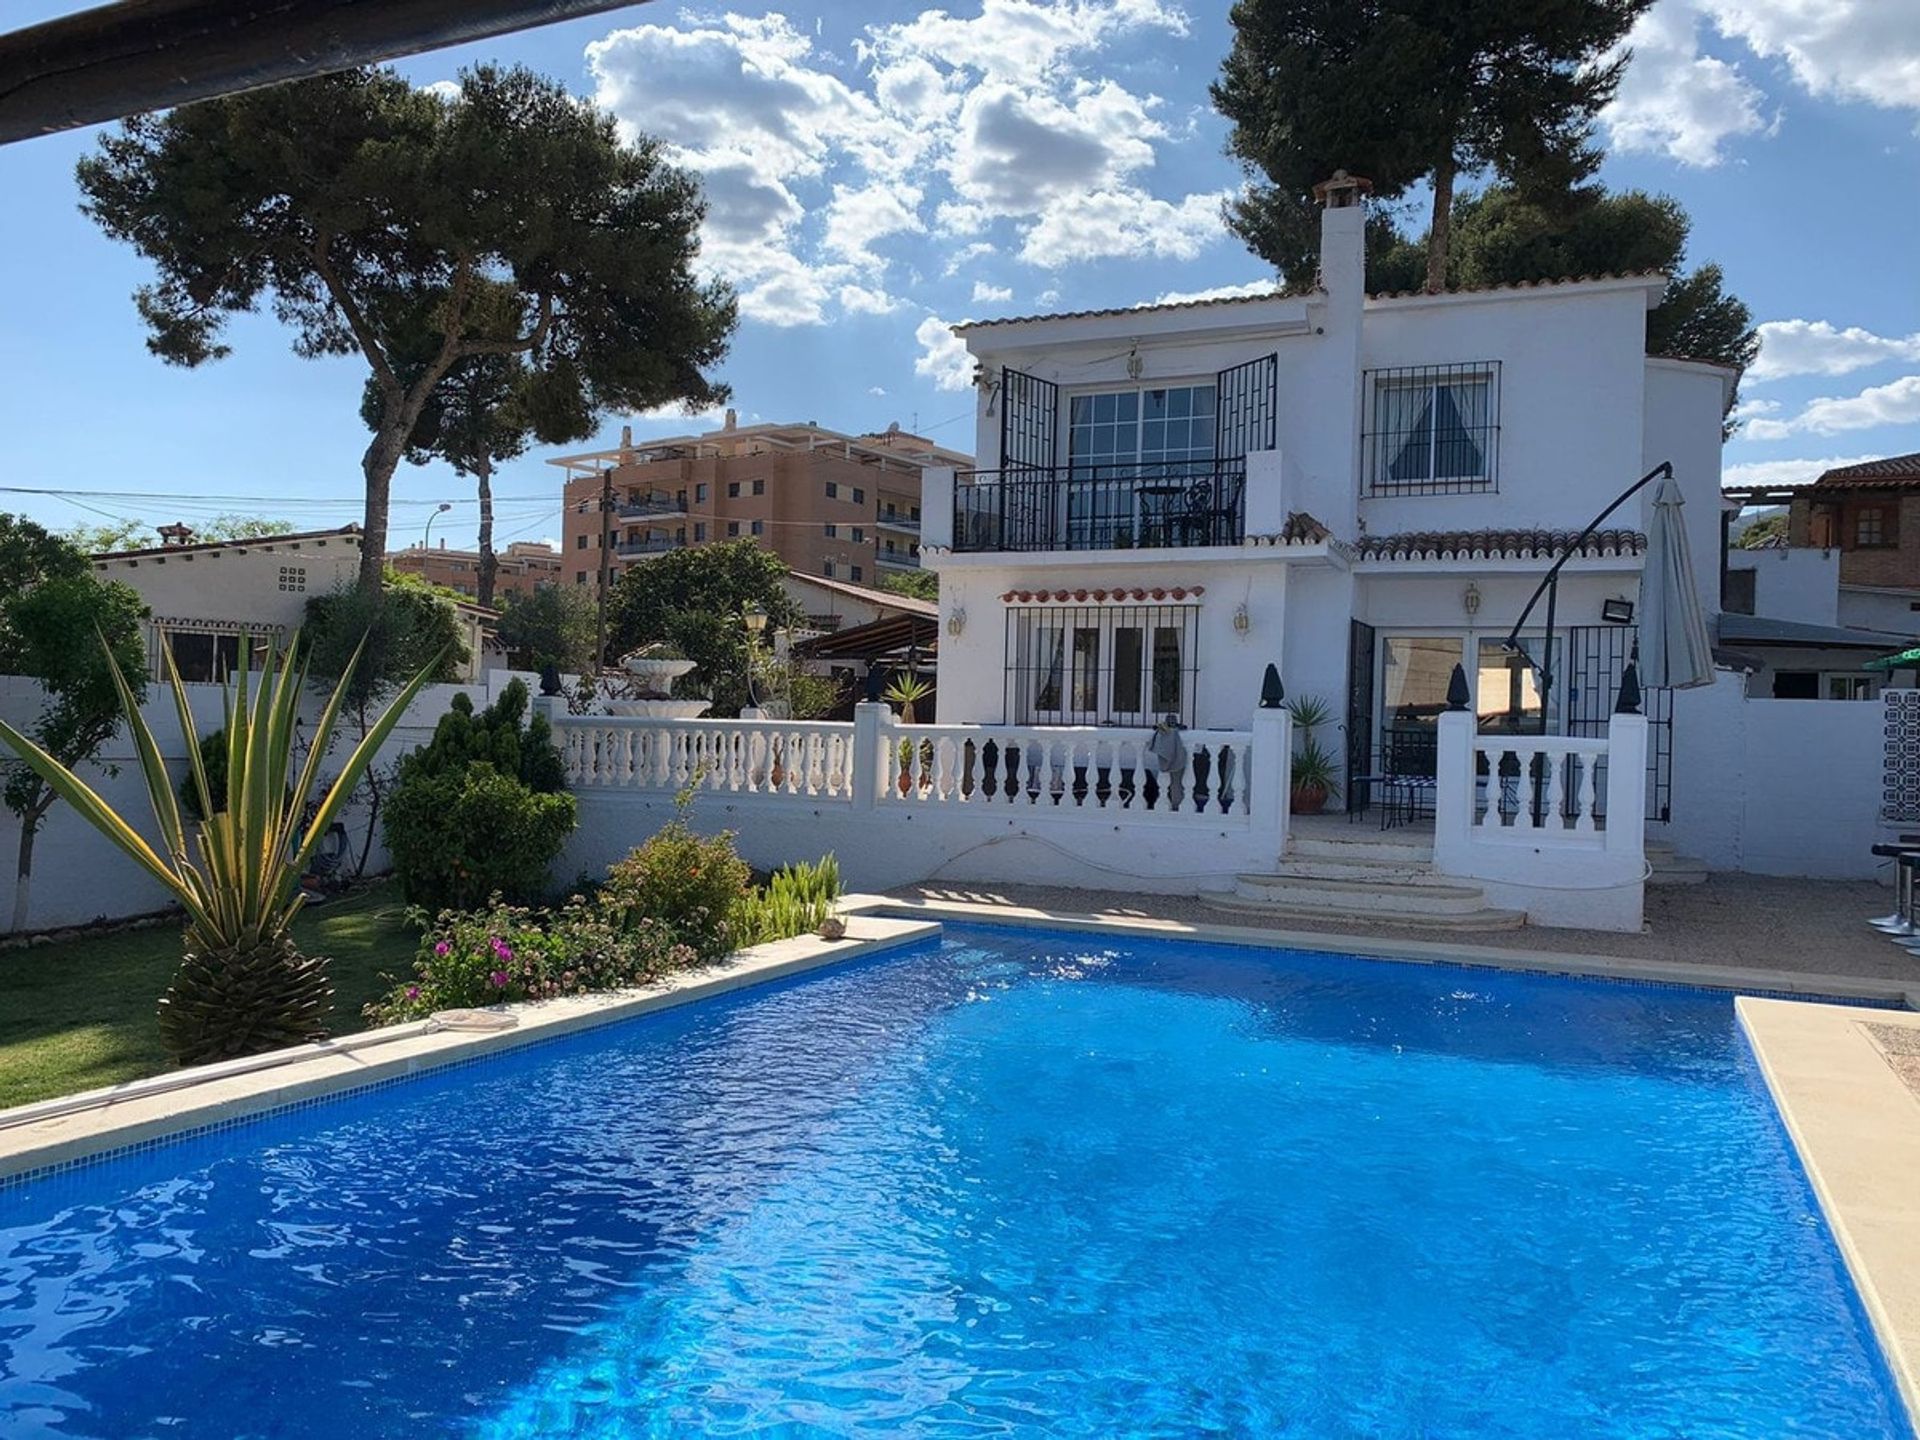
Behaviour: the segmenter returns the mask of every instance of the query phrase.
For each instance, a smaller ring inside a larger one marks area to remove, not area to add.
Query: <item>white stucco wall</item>
[[[1649,838],[1664,838],[1713,869],[1820,878],[1885,878],[1868,850],[1891,832],[1880,822],[1882,713],[1879,703],[1748,699],[1740,676],[1720,671],[1713,687],[1675,692],[1672,821],[1649,827]]]
[[[35,930],[149,913],[169,904],[165,891],[58,801],[36,838],[27,930]],[[129,736],[124,729],[102,749],[98,763],[83,768],[82,775],[120,814],[154,842],[150,805]],[[487,705],[514,676],[508,671],[490,672],[487,687],[434,685],[420,695],[380,754],[379,763],[386,766],[428,740],[455,693],[467,693],[477,707]],[[186,750],[170,692],[155,686],[143,711],[177,786],[186,773]],[[0,810],[0,934],[10,925],[15,900],[20,823],[11,812]],[[25,730],[39,715],[42,702],[37,684],[20,677],[0,676],[0,717]],[[193,683],[187,687],[199,732],[204,736],[223,725],[223,686]],[[352,807],[344,818],[356,859],[365,815]],[[386,868],[385,851],[376,833],[370,866],[375,873]],[[353,728],[347,722],[337,734],[336,753],[344,757]],[[305,710],[310,719],[318,714],[322,697],[312,697]],[[523,676],[532,692],[537,692],[537,677]]]
[[[1910,636],[1920,635],[1920,591],[1901,591],[1842,585],[1837,593],[1837,623],[1852,628],[1859,628]]]
[[[1728,553],[1728,569],[1735,571],[1752,571],[1755,575],[1755,616],[1832,626],[1847,623],[1840,618],[1839,551],[1826,549],[1798,548],[1744,550],[1735,548]]]

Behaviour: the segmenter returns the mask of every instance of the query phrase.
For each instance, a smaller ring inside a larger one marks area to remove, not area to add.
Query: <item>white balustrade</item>
[[[570,788],[607,787],[676,791],[691,786],[706,791],[795,796],[851,802],[853,789],[853,725],[839,722],[705,719],[661,720],[648,718],[567,716],[555,720]]]
[[[1610,745],[1606,737],[1481,734],[1472,738],[1469,752],[1474,780],[1470,823],[1476,832],[1517,831],[1531,835],[1596,836],[1605,827],[1601,803],[1606,793],[1603,777]]]
[[[1150,752],[1154,731],[1145,728],[906,725],[893,722],[880,727],[880,777],[876,798],[880,806],[917,805],[987,807],[1146,819],[1244,819],[1251,813],[1253,736],[1247,731],[1182,730],[1179,761],[1164,771]]]

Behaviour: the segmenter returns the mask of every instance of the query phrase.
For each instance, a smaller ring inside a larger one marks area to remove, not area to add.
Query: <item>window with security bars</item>
[[[1362,437],[1368,491],[1377,494],[1426,495],[1483,491],[1497,489],[1499,362],[1476,362],[1464,364],[1391,368],[1369,371],[1367,424]]]
[[[1022,607],[1008,612],[1006,711],[1011,723],[1034,725],[1101,725],[1147,727],[1168,716],[1187,726],[1193,725],[1197,671],[1196,644],[1198,609],[1193,605]]]

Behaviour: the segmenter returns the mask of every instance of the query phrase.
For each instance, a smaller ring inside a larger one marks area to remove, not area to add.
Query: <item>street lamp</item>
[[[450,511],[453,507],[451,502],[440,502],[435,511],[429,515],[424,528],[423,537],[423,550],[430,549],[430,538],[432,522],[440,515]]]
[[[753,673],[759,639],[765,630],[768,622],[768,614],[759,604],[753,603],[745,606],[741,615],[749,637],[746,665],[746,685],[750,708],[759,709],[759,703],[755,693]]]

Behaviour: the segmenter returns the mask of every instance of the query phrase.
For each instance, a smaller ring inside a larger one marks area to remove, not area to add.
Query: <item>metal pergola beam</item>
[[[645,0],[120,0],[0,35],[0,145],[220,95],[359,66],[630,6]]]

